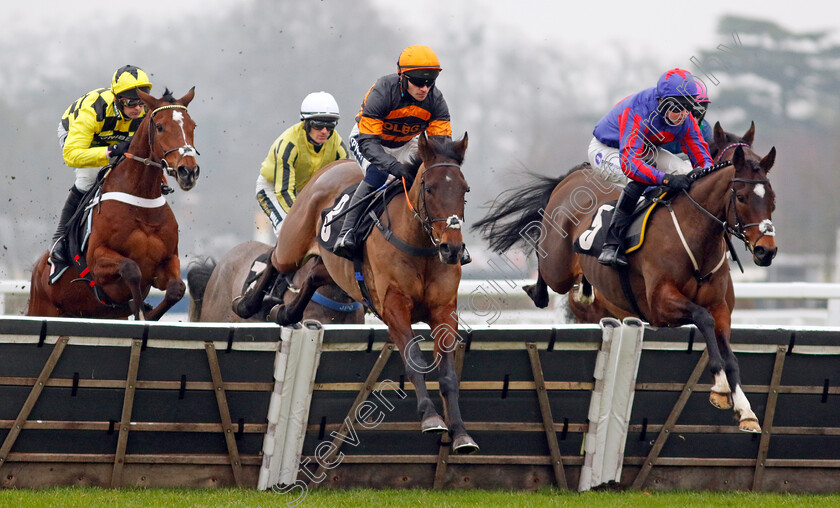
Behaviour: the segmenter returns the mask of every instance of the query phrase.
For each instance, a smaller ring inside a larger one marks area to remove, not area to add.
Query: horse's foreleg
[[[438,414],[428,394],[425,382],[425,373],[432,370],[423,357],[419,344],[423,340],[422,336],[414,337],[411,327],[411,312],[414,304],[411,299],[394,286],[390,286],[384,296],[382,317],[388,327],[391,340],[396,344],[401,353],[405,367],[406,376],[415,387],[422,432],[443,432],[447,430],[444,420]]]
[[[158,289],[164,290],[164,298],[157,306],[146,313],[146,319],[152,321],[157,321],[171,308],[184,297],[186,286],[180,276],[180,261],[176,253],[165,263],[157,269],[152,280],[152,285]]]
[[[729,307],[722,305],[712,310],[718,324],[715,329],[717,342],[724,364],[724,373],[719,373],[715,380],[717,386],[719,379],[730,389],[729,405],[723,409],[733,408],[736,416],[739,420],[739,429],[746,432],[760,433],[761,429],[757,417],[751,409],[751,406],[742,388],[740,377],[740,370],[737,359],[734,354],[729,343],[730,331],[730,320]]]
[[[235,314],[244,319],[251,317],[259,311],[262,306],[264,296],[266,292],[271,286],[277,276],[278,272],[272,264],[268,263],[259,278],[251,284],[244,294],[235,297],[232,302],[232,309]]]
[[[709,367],[715,381],[710,393],[710,403],[716,407],[724,409],[731,407],[729,400],[731,396],[731,391],[724,374],[724,364],[717,340],[717,330],[719,326],[725,326],[728,331],[729,323],[728,312],[725,316],[725,323],[718,323],[718,319],[724,319],[718,311],[714,315],[707,309],[696,304],[688,299],[674,287],[669,285],[661,285],[659,291],[649,296],[652,309],[656,309],[658,320],[668,323],[694,324],[705,338],[709,359]]]
[[[143,305],[144,299],[140,286],[142,278],[142,274],[140,268],[135,261],[127,258],[122,258],[117,265],[117,273],[129,289],[131,296],[129,303],[132,312],[137,320],[145,320],[144,309]]]
[[[152,321],[157,321],[171,308],[179,301],[182,299],[185,293],[186,287],[183,281],[179,278],[171,278],[166,286],[164,297],[161,303],[147,313],[146,319]]]
[[[327,270],[319,256],[312,262],[314,263],[300,289],[299,293],[290,302],[275,306],[271,311],[269,316],[271,320],[281,325],[285,325],[299,322],[303,319],[304,310],[311,300],[313,295],[318,288],[332,281]]]
[[[446,420],[452,439],[452,450],[456,453],[463,454],[477,452],[479,448],[476,442],[470,437],[466,431],[459,405],[459,381],[456,368],[454,352],[462,339],[457,330],[456,306],[454,302],[453,304],[433,309],[430,322],[434,343],[435,361],[438,365],[440,392],[444,402]]]

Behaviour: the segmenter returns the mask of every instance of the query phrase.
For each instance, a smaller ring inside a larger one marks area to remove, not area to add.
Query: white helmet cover
[[[307,95],[302,102],[300,110],[301,116],[301,120],[305,120],[317,117],[322,117],[340,119],[339,107],[334,97],[329,93],[322,91],[320,92],[314,92]]]

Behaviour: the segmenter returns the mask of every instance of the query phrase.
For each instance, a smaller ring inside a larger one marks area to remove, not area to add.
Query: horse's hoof
[[[732,402],[731,393],[726,394],[714,392],[710,392],[709,400],[712,405],[718,409],[727,410],[732,408]]]
[[[753,418],[749,418],[740,421],[739,426],[739,430],[750,433],[761,433],[761,428],[757,420]]]
[[[522,288],[526,293],[530,297],[537,308],[547,308],[549,301],[549,299],[538,294],[536,284],[530,284],[532,285],[523,286]]]
[[[444,421],[438,414],[434,416],[424,419],[421,423],[421,428],[422,432],[427,433],[438,434],[449,431]]]
[[[452,450],[455,454],[462,455],[474,454],[479,451],[479,447],[475,441],[468,435],[463,435],[454,439],[451,446]]]
[[[273,306],[268,316],[268,321],[273,322],[279,325],[284,326],[291,323],[287,322],[285,310],[285,305],[281,304]]]

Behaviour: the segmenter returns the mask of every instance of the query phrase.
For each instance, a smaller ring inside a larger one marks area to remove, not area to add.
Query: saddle
[[[395,178],[385,189],[374,191],[377,195],[369,200],[357,217],[357,221],[353,226],[359,246],[359,252],[362,252],[362,247],[376,224],[380,215],[384,212],[389,202],[396,196],[403,192],[401,180]],[[352,184],[336,197],[333,205],[321,211],[322,226],[318,235],[318,242],[332,252],[342,227],[344,214],[357,186]]]
[[[626,231],[623,240],[623,249],[626,254],[636,251],[642,246],[648,222],[658,204],[676,195],[672,191],[668,191],[663,187],[653,187],[645,192],[633,212],[633,221]],[[592,217],[592,221],[588,229],[581,234],[574,242],[573,247],[575,252],[596,257],[600,256],[617,201],[602,204]]]

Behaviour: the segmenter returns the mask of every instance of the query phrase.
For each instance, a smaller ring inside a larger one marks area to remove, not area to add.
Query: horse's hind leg
[[[435,367],[430,367],[424,359],[419,346],[422,337],[414,338],[411,326],[411,312],[413,305],[411,299],[392,286],[388,288],[383,304],[383,319],[388,326],[391,339],[397,346],[401,353],[405,367],[406,375],[414,386],[418,405],[418,413],[421,420],[421,431],[435,433],[443,432],[447,430],[446,424],[437,412],[427,390],[425,382],[425,374]]]
[[[332,281],[326,268],[321,258],[317,257],[312,262],[313,264],[308,274],[297,295],[292,301],[287,304],[280,304],[273,307],[269,314],[269,319],[282,326],[302,321],[304,310],[311,300],[312,296],[318,288]]]
[[[549,303],[549,297],[546,284],[541,274],[538,274],[536,283],[531,285],[523,286],[523,289],[528,295],[534,303],[537,308],[546,308]]]

